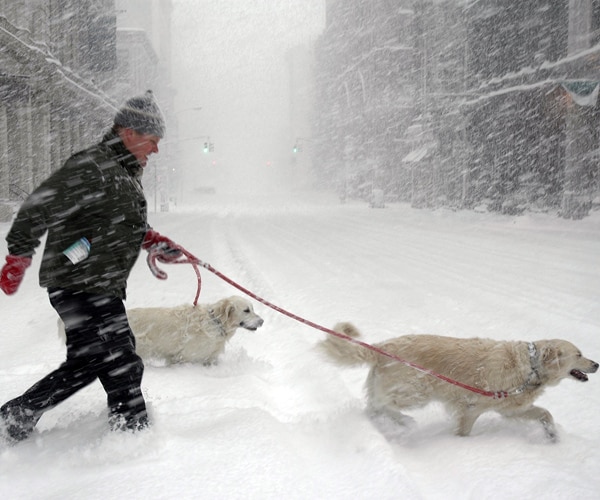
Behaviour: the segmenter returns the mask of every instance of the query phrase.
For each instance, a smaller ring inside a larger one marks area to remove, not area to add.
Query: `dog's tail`
[[[360,345],[332,335],[328,335],[326,339],[319,344],[320,350],[337,363],[347,365],[354,365],[367,363],[371,364],[375,362],[378,355],[376,352]],[[360,332],[353,324],[346,322],[340,322],[335,325],[333,330],[349,337],[356,338],[360,337]]]

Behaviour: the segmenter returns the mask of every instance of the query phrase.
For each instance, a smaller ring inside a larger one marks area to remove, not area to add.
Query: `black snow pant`
[[[57,369],[36,383],[22,395],[4,404],[0,409],[0,417],[4,418],[10,435],[16,440],[25,439],[32,431],[42,414],[60,403],[98,378],[107,394],[110,424],[113,429],[138,430],[149,425],[145,402],[141,390],[141,383],[144,367],[142,360],[135,352],[135,339],[129,326],[123,301],[115,297],[62,289],[48,289],[50,301],[65,325],[67,354],[65,362]]]

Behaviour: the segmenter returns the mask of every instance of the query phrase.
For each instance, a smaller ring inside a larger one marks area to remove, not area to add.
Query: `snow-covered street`
[[[397,442],[389,443],[365,416],[362,388],[367,368],[342,369],[327,362],[313,347],[324,335],[255,301],[254,308],[266,322],[257,332],[238,330],[217,366],[176,365],[147,361],[143,384],[154,426],[140,435],[110,434],[107,429],[104,391],[97,382],[42,417],[35,437],[15,447],[0,449],[0,496],[12,499],[104,498],[349,499],[597,499],[600,488],[600,435],[597,418],[600,405],[600,374],[591,375],[586,385],[569,380],[549,389],[538,402],[553,413],[560,433],[559,444],[545,443],[541,428],[486,414],[476,424],[470,437],[457,438],[443,409],[434,405],[411,413],[419,425]],[[514,218],[490,213],[415,210],[404,204],[390,204],[384,209],[372,209],[360,201],[341,204],[332,194],[301,195],[253,197],[207,195],[194,205],[149,215],[152,225],[227,276],[272,303],[328,328],[341,319],[355,322],[370,343],[406,333],[431,333],[461,337],[479,336],[510,340],[563,338],[576,344],[587,357],[600,361],[600,212],[574,222],[539,213]],[[39,252],[17,295],[0,297],[0,400],[18,395],[61,362],[64,352],[56,333],[56,316],[37,280]],[[162,266],[170,274],[167,282],[158,281],[149,273],[142,255],[130,277],[128,307],[175,305],[193,301],[197,279],[190,266]],[[201,303],[242,292],[203,269]],[[0,224],[0,236],[3,241],[10,224]]]

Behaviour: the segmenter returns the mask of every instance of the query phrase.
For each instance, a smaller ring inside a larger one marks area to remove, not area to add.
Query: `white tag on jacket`
[[[63,253],[74,265],[84,260],[88,257],[90,250],[91,246],[87,238],[83,237],[68,247]]]

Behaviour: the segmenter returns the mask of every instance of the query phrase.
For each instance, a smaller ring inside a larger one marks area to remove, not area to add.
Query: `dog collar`
[[[211,307],[208,312],[211,319],[217,326],[219,330],[219,335],[225,337],[226,335],[226,330],[224,325],[222,321],[218,317],[214,315],[214,311]]]
[[[529,342],[528,345],[528,350],[532,364],[533,367],[534,361],[537,361],[537,349],[534,342]]]
[[[523,385],[518,388],[514,390],[513,394],[520,394],[524,392],[528,387],[532,386],[537,387],[541,385],[538,370],[539,360],[537,348],[534,342],[529,342],[527,346],[530,359],[531,371]],[[537,380],[537,383],[534,383],[534,380]]]

